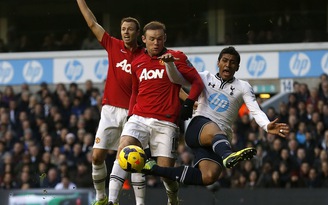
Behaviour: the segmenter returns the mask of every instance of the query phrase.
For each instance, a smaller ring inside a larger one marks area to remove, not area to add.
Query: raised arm
[[[101,42],[103,36],[105,32],[105,31],[101,25],[99,25],[96,18],[92,12],[87,5],[85,1],[86,0],[77,0],[77,3],[82,14],[88,26],[94,34],[99,42]]]

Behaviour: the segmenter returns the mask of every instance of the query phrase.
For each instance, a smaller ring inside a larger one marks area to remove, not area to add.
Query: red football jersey
[[[106,104],[111,105],[117,107],[128,109],[129,107],[129,102],[131,95],[132,84],[131,77],[131,63],[132,59],[141,54],[142,54],[144,49],[139,48],[133,52],[125,48],[123,41],[116,38],[112,37],[106,32],[105,32],[102,39],[101,44],[106,50],[108,55],[108,68],[103,97],[102,104]]]
[[[132,61],[132,94],[130,103],[129,114],[134,114],[145,117],[148,117],[171,122],[176,123],[178,118],[181,105],[179,97],[180,85],[172,83],[167,75],[164,62],[158,59],[158,56],[151,57],[145,52],[140,56],[139,56]],[[189,62],[185,54],[179,51],[165,50],[162,54],[167,52],[172,53],[173,56],[180,59],[174,63],[182,75],[192,84],[201,84],[197,90],[197,86],[192,86],[194,89],[193,93],[190,93],[190,99],[196,100],[203,88],[203,83],[197,71]]]

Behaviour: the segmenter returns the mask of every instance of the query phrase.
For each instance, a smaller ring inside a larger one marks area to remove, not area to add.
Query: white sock
[[[122,186],[128,174],[127,172],[122,169],[119,165],[117,158],[114,162],[111,174],[110,173],[109,190],[109,196],[108,194],[109,201],[113,202],[114,203],[118,203],[119,194],[122,188]]]
[[[145,198],[146,186],[146,182],[145,175],[141,173],[132,173],[131,176],[131,183],[133,187],[135,196],[136,204],[137,205],[144,205],[145,203]]]
[[[105,162],[102,162],[104,163],[100,165],[96,165],[92,164],[92,176],[94,187],[96,191],[96,200],[100,200],[104,198],[105,198],[106,194],[105,185],[107,174],[107,168]]]
[[[162,181],[164,182],[163,183],[166,189],[167,197],[168,195],[168,200],[169,204],[178,204],[179,199],[178,198],[178,194],[179,186],[178,182],[166,179]]]

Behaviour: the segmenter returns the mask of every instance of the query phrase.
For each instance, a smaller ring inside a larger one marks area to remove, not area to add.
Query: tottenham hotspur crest
[[[213,84],[210,82],[209,81],[208,86],[211,86],[213,89],[215,86],[215,84]]]
[[[230,90],[231,90],[230,95],[233,96],[233,92],[235,88],[231,85]]]

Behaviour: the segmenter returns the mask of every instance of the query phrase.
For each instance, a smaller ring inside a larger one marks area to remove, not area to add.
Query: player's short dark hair
[[[144,35],[145,34],[147,30],[157,30],[161,29],[165,32],[163,33],[166,33],[166,26],[162,23],[158,21],[152,21],[150,22],[144,26],[143,31]]]
[[[222,58],[223,54],[229,54],[235,56],[236,56],[238,65],[240,62],[240,55],[239,53],[234,47],[230,46],[225,48],[220,52],[218,59],[219,62],[221,58]]]
[[[126,17],[122,19],[121,22],[121,27],[123,23],[126,22],[132,22],[136,24],[136,30],[139,31],[140,29],[140,25],[139,21],[135,18],[131,17]]]

